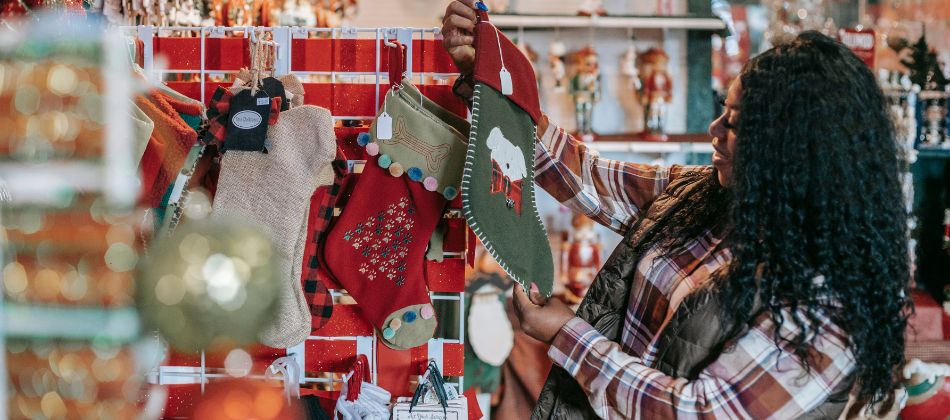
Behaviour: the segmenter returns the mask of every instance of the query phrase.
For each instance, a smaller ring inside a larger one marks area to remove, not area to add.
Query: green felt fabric
[[[472,126],[462,184],[463,211],[469,224],[487,250],[511,277],[526,287],[535,282],[544,296],[550,296],[553,288],[553,261],[549,241],[536,207],[534,188],[534,148],[536,129],[529,115],[499,92],[479,82],[475,88]]]
[[[459,190],[467,143],[469,127],[468,122],[425,97],[419,90],[407,81],[403,81],[396,93],[386,95],[384,110],[391,116],[393,125],[393,138],[386,140],[377,139],[376,120],[370,128],[371,139],[379,145],[379,155],[387,154],[393,163],[398,163],[408,172],[413,167],[421,169],[423,175],[416,181],[421,181],[428,177],[433,177],[438,183],[435,191],[442,193],[449,199],[453,199]],[[446,187],[452,187],[451,194],[445,194]]]

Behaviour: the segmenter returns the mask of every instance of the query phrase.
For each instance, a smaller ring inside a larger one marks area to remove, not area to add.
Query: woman
[[[837,418],[852,393],[856,409],[879,402],[887,408],[893,400],[897,370],[903,363],[905,319],[910,310],[905,213],[900,189],[898,150],[883,95],[869,69],[841,44],[816,32],[804,32],[789,44],[778,46],[750,60],[728,91],[723,114],[709,126],[715,150],[712,167],[659,167],[604,160],[544,118],[538,128],[536,182],[563,203],[626,236],[601,271],[576,315],[558,300],[543,301],[532,286],[531,297],[516,287],[516,310],[527,333],[552,345],[549,354],[555,364],[533,416],[537,418],[674,418]],[[450,3],[443,24],[444,45],[464,74],[473,68],[474,3],[469,0]],[[464,77],[455,90],[463,96],[472,89]]]

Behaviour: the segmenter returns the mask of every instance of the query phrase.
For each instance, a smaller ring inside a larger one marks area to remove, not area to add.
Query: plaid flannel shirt
[[[811,369],[807,374],[789,348],[773,341],[775,326],[767,315],[758,317],[750,329],[693,380],[668,376],[656,369],[657,338],[684,298],[730,261],[731,255],[712,232],[706,232],[675,255],[665,256],[656,249],[648,250],[641,259],[635,272],[620,343],[610,341],[582,319],[574,318],[563,327],[554,340],[548,354],[554,362],[572,375],[584,389],[594,410],[603,418],[795,418],[818,406],[830,395],[850,385],[849,375],[855,370],[854,356],[847,346],[848,336],[823,313],[815,342]],[[536,182],[564,205],[622,234],[640,217],[640,212],[678,176],[692,170],[712,170],[707,167],[641,165],[604,159],[552,123],[536,144]],[[779,333],[787,337],[797,333],[797,329],[785,322]]]

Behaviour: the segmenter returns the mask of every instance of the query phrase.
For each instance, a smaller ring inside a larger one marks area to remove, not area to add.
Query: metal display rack
[[[167,81],[169,86],[188,96],[206,103],[217,87],[230,85],[219,76],[235,73],[248,64],[248,33],[269,37],[277,47],[274,75],[294,74],[313,81],[304,80],[305,103],[328,108],[336,121],[372,120],[388,88],[388,52],[385,40],[396,40],[407,47],[407,77],[432,100],[464,116],[468,109],[451,93],[451,83],[457,74],[453,63],[441,47],[438,29],[400,28],[216,27],[164,27],[140,26],[122,28],[133,32],[144,44],[144,69],[147,75],[165,78],[167,74],[185,75],[186,81]],[[435,360],[449,382],[463,390],[464,300],[464,266],[472,256],[473,240],[459,211],[460,203],[456,199],[445,216],[449,225],[443,263],[425,262],[430,294],[438,314],[440,304],[458,304],[457,336],[432,338],[426,345],[406,351],[391,350],[382,345],[372,327],[360,318],[357,306],[335,303],[347,294],[328,279],[324,279],[334,298],[334,311],[329,323],[298,346],[286,349],[261,349],[251,354],[257,359],[288,355],[302,367],[299,384],[340,383],[339,374],[346,373],[358,355],[367,355],[372,367],[372,381],[393,393],[394,397],[407,395],[412,378],[423,373],[428,360]],[[182,363],[173,361],[156,369],[148,378],[154,384],[199,384],[202,390],[209,381],[224,375],[213,372],[217,364],[202,353],[199,360]],[[356,144],[356,136],[369,127],[355,128],[341,122],[335,129],[338,143],[349,157],[367,158]]]

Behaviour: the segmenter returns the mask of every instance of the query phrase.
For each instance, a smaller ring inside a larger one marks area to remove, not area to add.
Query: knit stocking
[[[318,253],[327,272],[352,295],[367,318],[380,332],[384,343],[391,348],[406,349],[423,344],[433,336],[437,323],[427,290],[424,266],[427,242],[441,217],[448,202],[442,196],[426,190],[423,185],[379,166],[375,159],[371,159],[366,164],[340,217],[331,228]]]
[[[224,154],[213,209],[213,217],[231,217],[239,221],[258,224],[272,236],[276,253],[273,259],[279,268],[280,294],[279,313],[273,324],[264,330],[259,337],[262,343],[271,347],[286,348],[299,344],[309,336],[311,329],[310,311],[302,290],[300,281],[310,199],[318,186],[332,184],[333,174],[330,164],[337,152],[332,119],[328,110],[314,106],[301,106],[281,113],[279,121],[268,129],[268,137],[273,145],[267,154],[256,152],[230,151]]]

